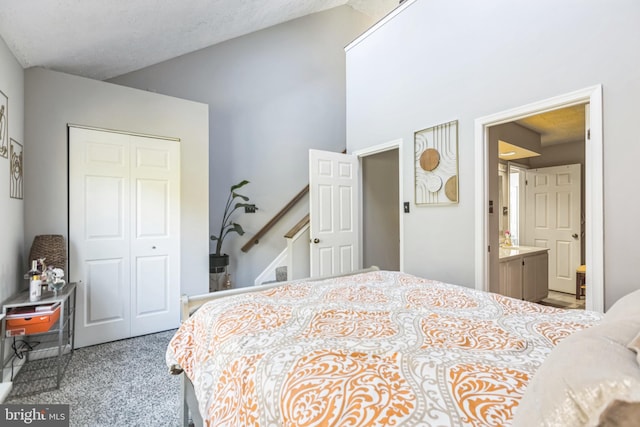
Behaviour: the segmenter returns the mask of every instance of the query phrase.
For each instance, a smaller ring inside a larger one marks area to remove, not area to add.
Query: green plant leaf
[[[239,183],[232,186],[230,190],[232,193],[237,189],[242,187],[249,183],[249,181],[245,180],[244,180]]]
[[[244,235],[244,230],[239,224],[231,222],[231,215],[238,209],[247,206],[247,203],[236,203],[232,209],[232,203],[234,199],[239,198],[245,202],[249,202],[249,197],[235,193],[235,190],[248,184],[249,180],[244,180],[232,186],[231,186],[223,214],[219,237],[212,235],[211,238],[212,241],[217,241],[215,254],[220,254],[223,242],[228,234],[232,232],[236,232],[240,235]]]
[[[231,231],[235,231],[236,232],[240,235],[244,235],[245,232],[244,231],[241,225],[237,223],[233,223],[233,227]]]
[[[232,192],[233,198],[240,198],[244,200],[244,201],[248,201],[250,199],[246,196],[245,196],[238,194],[234,192],[233,194]]]

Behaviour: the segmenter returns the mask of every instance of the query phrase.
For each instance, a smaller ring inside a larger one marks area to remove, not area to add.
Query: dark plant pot
[[[223,271],[229,264],[229,257],[227,254],[219,255],[214,254],[210,254],[210,273],[218,273]]]

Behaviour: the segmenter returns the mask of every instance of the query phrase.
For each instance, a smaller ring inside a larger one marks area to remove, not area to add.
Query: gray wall
[[[362,191],[363,205],[362,209],[363,227],[363,267],[375,265],[382,269],[399,271],[400,267],[399,194],[399,149],[394,149],[368,156],[362,157],[362,172],[363,182]]]
[[[625,0],[605,2],[598,0],[537,1],[533,2],[496,0],[489,3],[473,1],[417,0],[389,22],[347,52],[347,143],[349,152],[401,137],[411,142],[414,131],[455,119],[459,119],[460,201],[458,206],[413,208],[411,214],[405,216],[405,271],[474,287],[475,185],[474,119],[597,84],[603,84],[604,156],[604,243],[605,307],[609,306],[623,295],[640,287],[640,283],[630,266],[640,264],[640,254],[635,245],[640,232],[640,192],[621,191],[637,180],[633,173],[640,150],[636,125],[640,112],[640,81],[637,77],[640,58],[636,53],[640,36],[640,2]],[[413,194],[413,150],[405,150],[404,194]]]
[[[22,277],[25,272],[26,263],[23,259],[24,235],[24,204],[22,200],[10,198],[9,173],[9,158],[0,157],[0,224],[2,228],[0,235],[0,302],[14,294],[23,283]],[[0,37],[0,89],[8,98],[8,136],[24,146],[24,71]]]
[[[25,70],[25,140],[25,241],[30,243],[36,234],[67,234],[67,184],[67,123],[161,136],[178,137],[181,141],[181,291],[190,295],[208,291],[208,174],[208,109],[206,105],[61,73],[37,68]]]
[[[210,107],[210,233],[217,233],[229,187],[243,179],[252,182],[242,190],[260,209],[253,215],[238,214],[235,219],[248,233],[241,237],[234,236],[224,242],[223,251],[231,255],[232,280],[236,286],[251,285],[258,274],[287,246],[283,235],[308,212],[308,201],[302,203],[248,253],[242,253],[239,249],[295,195],[308,183],[308,152],[310,148],[338,151],[345,149],[345,56],[343,48],[371,24],[370,19],[348,7],[344,6],[295,20],[232,40],[110,80],[115,83],[207,103]]]
[[[532,168],[537,168],[557,166],[569,164],[581,164],[584,169],[585,161],[585,141],[574,141],[576,142],[571,142],[542,147],[540,151],[541,156],[529,158],[529,166]],[[583,177],[583,187],[584,185],[584,175]]]

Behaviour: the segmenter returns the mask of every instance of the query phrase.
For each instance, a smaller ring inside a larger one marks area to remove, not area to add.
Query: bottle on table
[[[38,268],[38,261],[33,259],[32,263],[31,268],[27,274],[29,279],[29,301],[36,301],[41,299],[42,293],[42,286],[41,273]]]

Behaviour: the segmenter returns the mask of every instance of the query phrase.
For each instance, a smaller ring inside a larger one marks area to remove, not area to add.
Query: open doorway
[[[394,149],[367,156],[361,158],[362,186],[362,246],[363,266],[375,265],[385,270],[399,271],[400,267],[399,203],[399,162],[398,149]]]
[[[492,284],[496,283],[498,269],[498,256],[492,256],[499,251],[500,245],[497,221],[492,219],[497,208],[498,168],[497,151],[490,151],[491,129],[495,130],[498,126],[523,121],[550,111],[579,106],[586,106],[586,126],[589,130],[585,146],[584,171],[584,258],[588,271],[586,294],[586,308],[602,312],[604,305],[603,261],[603,232],[602,161],[602,89],[600,85],[578,91],[477,119],[476,126],[476,289],[492,290]]]
[[[490,244],[499,245],[500,249],[489,253],[490,265],[498,264],[499,276],[490,271],[492,291],[508,295],[515,288],[521,288],[518,296],[531,301],[562,308],[584,308],[585,302],[582,290],[576,287],[577,270],[584,264],[584,178],[586,129],[585,110],[586,104],[577,104],[526,117],[489,128],[489,173],[497,174],[497,186],[489,186],[489,200],[497,200],[497,209],[489,217],[489,230],[498,229],[497,236],[490,235]],[[535,288],[524,290],[525,284]],[[520,275],[511,269],[520,269]],[[497,160],[495,171],[492,164]],[[495,176],[488,181],[496,180]]]
[[[402,202],[401,169],[401,140],[391,142],[354,153],[360,159],[361,189],[361,244],[362,266],[376,265],[384,270],[397,271],[402,271],[402,247],[401,243],[402,229],[402,215],[401,210]]]

